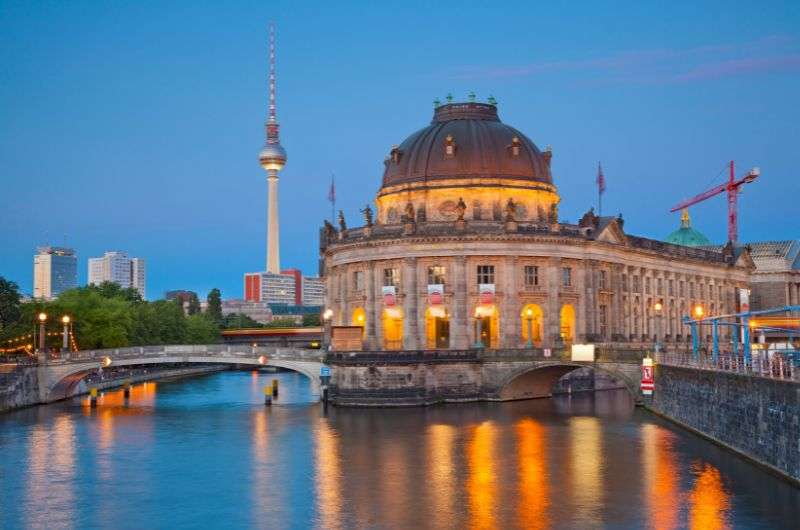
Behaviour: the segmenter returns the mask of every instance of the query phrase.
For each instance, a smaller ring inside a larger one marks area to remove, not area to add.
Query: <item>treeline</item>
[[[89,349],[168,344],[206,344],[219,342],[222,317],[219,307],[219,291],[215,289],[217,298],[209,304],[210,310],[204,313],[199,312],[186,316],[180,302],[162,300],[150,302],[143,300],[135,289],[124,289],[113,283],[107,282],[97,286],[91,285],[70,290],[63,293],[55,300],[48,302],[37,300],[21,304],[17,285],[0,277],[0,342],[31,333],[38,314],[42,312],[47,313],[47,332],[57,332],[62,330],[61,318],[66,314],[71,320],[74,337],[80,349]],[[48,347],[58,347],[61,343],[60,336],[48,337]]]

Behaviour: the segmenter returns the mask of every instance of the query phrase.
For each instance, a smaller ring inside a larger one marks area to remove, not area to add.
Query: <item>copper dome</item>
[[[540,151],[532,141],[519,131],[501,122],[495,105],[471,102],[446,104],[435,108],[432,124],[412,134],[399,145],[393,148],[385,163],[386,167],[383,178],[383,187],[437,179],[487,177],[519,179],[553,184],[549,166],[550,153]]]

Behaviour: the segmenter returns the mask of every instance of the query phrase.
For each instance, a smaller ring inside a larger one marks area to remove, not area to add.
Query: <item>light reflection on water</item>
[[[625,391],[521,402],[448,405],[425,409],[375,410],[327,408],[311,402],[308,381],[296,373],[225,372],[186,380],[135,385],[128,401],[120,390],[102,393],[95,409],[82,399],[0,415],[0,527],[159,527],[378,528],[689,528],[791,528],[800,517],[800,492],[736,457],[641,410],[634,410]],[[263,407],[263,387],[279,378],[281,394],[271,408]]]

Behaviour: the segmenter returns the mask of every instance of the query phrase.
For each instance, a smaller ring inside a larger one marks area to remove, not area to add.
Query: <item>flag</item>
[[[601,195],[604,192],[606,188],[605,184],[605,180],[602,168],[599,162],[598,164],[598,171],[597,180],[598,190]]]
[[[332,178],[328,196],[328,200],[332,203],[335,203],[336,198],[335,189],[334,179],[332,175]]]

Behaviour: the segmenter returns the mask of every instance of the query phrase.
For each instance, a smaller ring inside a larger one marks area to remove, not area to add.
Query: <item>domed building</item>
[[[681,216],[681,225],[679,229],[673,232],[666,238],[666,242],[673,244],[693,247],[710,246],[713,245],[708,238],[702,233],[691,227],[691,223],[688,211],[688,209],[683,209]]]
[[[543,150],[519,130],[500,121],[495,103],[465,102],[437,105],[431,123],[389,149],[374,206],[363,209],[364,225],[349,228],[341,214],[338,228],[326,222],[320,236],[321,272],[326,282],[326,306],[333,325],[362,326],[364,348],[372,351],[446,349],[560,347],[571,343],[652,342],[657,334],[661,341],[686,341],[690,330],[679,320],[698,304],[710,315],[734,311],[735,288],[747,286],[752,262],[745,251],[700,249],[629,235],[625,231],[622,216],[598,216],[590,209],[577,224],[561,223],[558,215],[559,195],[551,169],[552,153],[549,147]]]

